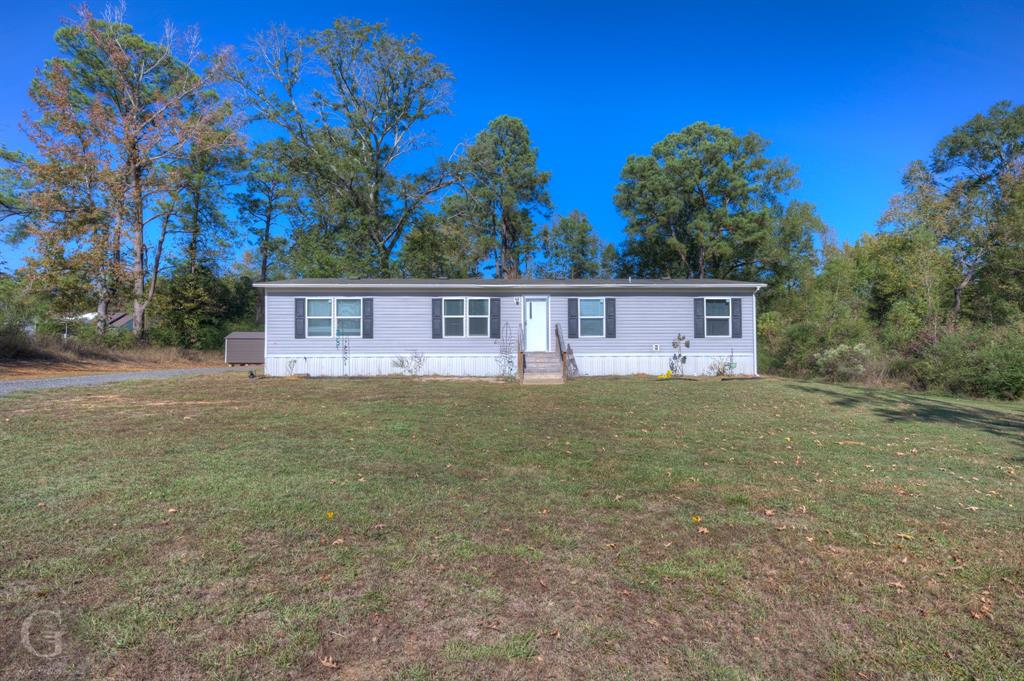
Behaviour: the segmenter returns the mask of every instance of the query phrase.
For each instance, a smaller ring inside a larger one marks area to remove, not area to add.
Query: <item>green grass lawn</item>
[[[679,679],[757,679],[1024,678],[1024,411],[1020,406],[777,380],[735,381],[578,380],[566,386],[535,388],[481,382],[382,380],[251,380],[232,374],[0,397],[0,678]],[[35,658],[21,645],[22,621],[39,609],[60,613],[64,650],[52,659]]]

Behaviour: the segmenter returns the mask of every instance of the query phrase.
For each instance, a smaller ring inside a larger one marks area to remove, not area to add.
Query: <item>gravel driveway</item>
[[[69,387],[88,386],[116,382],[144,379],[166,378],[180,376],[213,374],[234,371],[247,371],[252,367],[210,367],[208,368],[192,368],[97,374],[91,375],[0,381],[0,395],[19,391]]]

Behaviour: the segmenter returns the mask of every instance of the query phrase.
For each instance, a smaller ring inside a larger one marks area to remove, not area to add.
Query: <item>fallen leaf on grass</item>
[[[894,581],[889,583],[888,585],[898,591],[904,591],[906,588],[902,582],[898,581]]]
[[[763,514],[767,517],[772,517],[775,513],[776,512],[772,509],[767,508],[763,510]]]
[[[341,666],[330,656],[326,656],[321,658],[318,658],[321,665],[328,668],[337,669]]]
[[[344,544],[345,542],[344,538],[340,537],[332,541],[332,545],[337,545]]]
[[[178,512],[176,508],[168,508],[167,511],[168,514],[173,514]]]
[[[701,526],[703,527],[698,527],[697,531],[698,531],[699,534],[708,534],[709,532],[708,528]]]
[[[903,533],[897,533],[895,537],[909,541],[913,541],[913,536]]]

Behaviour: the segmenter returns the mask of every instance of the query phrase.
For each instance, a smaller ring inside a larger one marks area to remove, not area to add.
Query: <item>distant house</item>
[[[400,373],[454,376],[491,376],[514,373],[539,380],[577,372],[581,375],[661,374],[667,370],[674,351],[672,344],[679,334],[690,340],[684,373],[700,375],[725,362],[736,374],[756,374],[756,294],[764,284],[727,280],[703,279],[622,280],[366,279],[298,279],[254,284],[265,291],[265,371],[268,375],[367,376]]]
[[[95,325],[98,316],[98,312],[89,312],[77,315],[55,318],[55,321],[63,325],[62,335],[66,339],[73,335],[78,325]],[[117,330],[132,331],[134,327],[131,314],[120,312],[115,312],[107,315],[107,330]],[[35,335],[38,325],[34,322],[30,322],[23,328],[28,335]]]
[[[119,329],[129,331],[133,331],[133,319],[131,314],[123,312],[115,312],[107,314],[107,329]],[[97,312],[90,312],[65,319],[66,322],[85,322],[94,323],[98,316]]]
[[[108,318],[107,325],[108,329],[121,329],[127,331],[133,331],[133,319],[131,314],[122,312],[116,312],[109,315]]]

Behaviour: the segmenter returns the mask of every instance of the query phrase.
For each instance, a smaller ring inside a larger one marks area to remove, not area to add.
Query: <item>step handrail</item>
[[[522,323],[520,323],[517,341],[517,376],[520,383],[523,382],[525,371],[525,360],[524,337],[524,328]]]
[[[562,378],[563,382],[568,380],[569,376],[567,360],[567,354],[568,350],[567,346],[564,342],[560,326],[560,323],[555,323],[555,333],[557,350],[562,370]]]
[[[567,381],[579,375],[578,367],[576,363],[572,346],[564,340],[559,322],[555,324],[555,330],[556,340],[558,353],[562,364],[563,374],[563,380]]]

